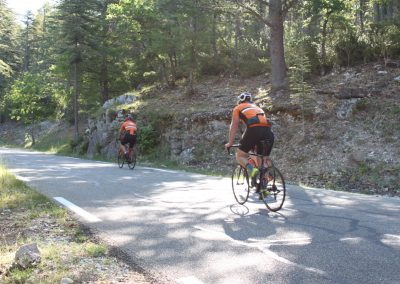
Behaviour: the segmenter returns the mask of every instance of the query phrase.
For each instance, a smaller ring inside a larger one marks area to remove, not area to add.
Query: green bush
[[[89,146],[89,142],[88,140],[84,140],[81,144],[79,148],[79,155],[85,155],[87,152]]]
[[[239,68],[238,72],[240,76],[245,77],[251,77],[261,75],[270,72],[271,68],[270,65],[270,61],[269,59],[261,58],[253,58],[249,57],[251,58],[243,58],[239,63],[238,68]]]
[[[148,153],[158,145],[160,141],[159,135],[156,130],[155,130],[151,124],[146,125],[140,128],[140,133],[138,141],[139,145],[140,143],[141,150],[144,154]]]
[[[218,75],[224,73],[228,68],[229,70],[229,64],[227,63],[227,59],[226,57],[225,59],[223,55],[217,55],[219,56],[205,57],[204,57],[200,59],[201,71],[200,71],[202,75]]]
[[[364,62],[367,47],[365,42],[359,40],[354,32],[350,31],[347,33],[349,34],[341,36],[335,46],[336,59],[337,63],[341,66],[353,66],[360,63]]]
[[[86,247],[86,253],[90,256],[94,257],[98,257],[103,256],[107,254],[107,250],[108,250],[106,246],[102,244],[88,243]]]
[[[157,81],[158,77],[158,74],[154,71],[150,71],[148,72],[144,72],[143,74],[143,78],[144,82],[148,83],[152,83]]]
[[[355,109],[358,111],[362,111],[367,110],[368,106],[368,103],[366,99],[361,99],[356,102]]]

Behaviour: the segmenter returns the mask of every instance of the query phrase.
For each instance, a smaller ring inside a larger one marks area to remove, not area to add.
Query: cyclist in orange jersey
[[[131,153],[135,143],[136,143],[136,138],[137,126],[135,122],[134,122],[131,114],[127,114],[129,115],[126,115],[125,120],[121,125],[119,132],[119,135],[121,143],[120,147],[120,151],[124,153],[128,159],[128,161],[131,156]],[[126,150],[125,146],[128,142],[129,144],[129,155]]]
[[[228,143],[225,144],[225,148],[229,149],[233,145],[237,128],[238,130],[239,121],[246,125],[246,129],[239,143],[239,148],[236,154],[236,158],[239,164],[246,168],[250,176],[255,177],[258,171],[257,167],[249,162],[249,151],[256,148],[258,154],[263,154],[263,146],[261,141],[269,141],[265,152],[266,156],[270,154],[274,141],[274,135],[271,129],[271,125],[267,119],[263,110],[254,103],[252,101],[252,94],[245,92],[238,95],[238,105],[233,110]]]

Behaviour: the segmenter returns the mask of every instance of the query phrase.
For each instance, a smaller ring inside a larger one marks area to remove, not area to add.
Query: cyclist
[[[230,126],[229,137],[228,143],[225,144],[225,148],[228,149],[232,146],[234,141],[236,132],[240,121],[246,125],[246,129],[239,143],[239,148],[236,154],[236,158],[239,164],[246,168],[251,178],[255,177],[257,175],[258,171],[257,167],[249,162],[249,151],[256,148],[257,154],[263,154],[263,146],[261,142],[263,140],[269,141],[265,153],[268,156],[271,152],[274,141],[274,135],[271,129],[271,125],[267,119],[264,111],[253,102],[251,93],[247,92],[243,92],[238,97],[237,106],[234,107],[232,114],[232,118]]]
[[[124,153],[128,161],[130,161],[130,158],[132,154],[132,150],[136,141],[137,124],[134,122],[131,114],[127,114],[125,117],[125,121],[121,124],[119,132],[120,142],[121,140],[120,150],[123,154]],[[129,144],[129,152],[127,151],[125,146],[128,142]]]

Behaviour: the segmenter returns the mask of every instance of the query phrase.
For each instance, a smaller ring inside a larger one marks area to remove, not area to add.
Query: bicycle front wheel
[[[122,168],[124,164],[125,158],[125,156],[119,152],[118,155],[117,160],[119,168]]]
[[[249,180],[248,175],[246,169],[241,166],[242,165],[237,165],[234,170],[232,174],[232,188],[234,196],[236,200],[239,204],[243,204],[247,201],[249,194],[250,189],[249,184]]]
[[[280,172],[276,167],[272,166],[267,168],[261,178],[260,187],[260,196],[267,208],[271,211],[275,212],[281,209],[285,200],[286,194],[286,189],[285,182],[283,176]]]

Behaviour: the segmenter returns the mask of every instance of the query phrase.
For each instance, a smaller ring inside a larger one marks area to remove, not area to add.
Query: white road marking
[[[89,222],[93,223],[96,222],[101,222],[101,219],[88,212],[74,204],[67,200],[62,197],[54,197],[55,201],[56,200],[67,207],[69,209],[82,217]]]
[[[202,284],[204,283],[200,281],[200,280],[193,276],[187,276],[189,277],[185,277],[177,279],[178,283],[187,284]]]

